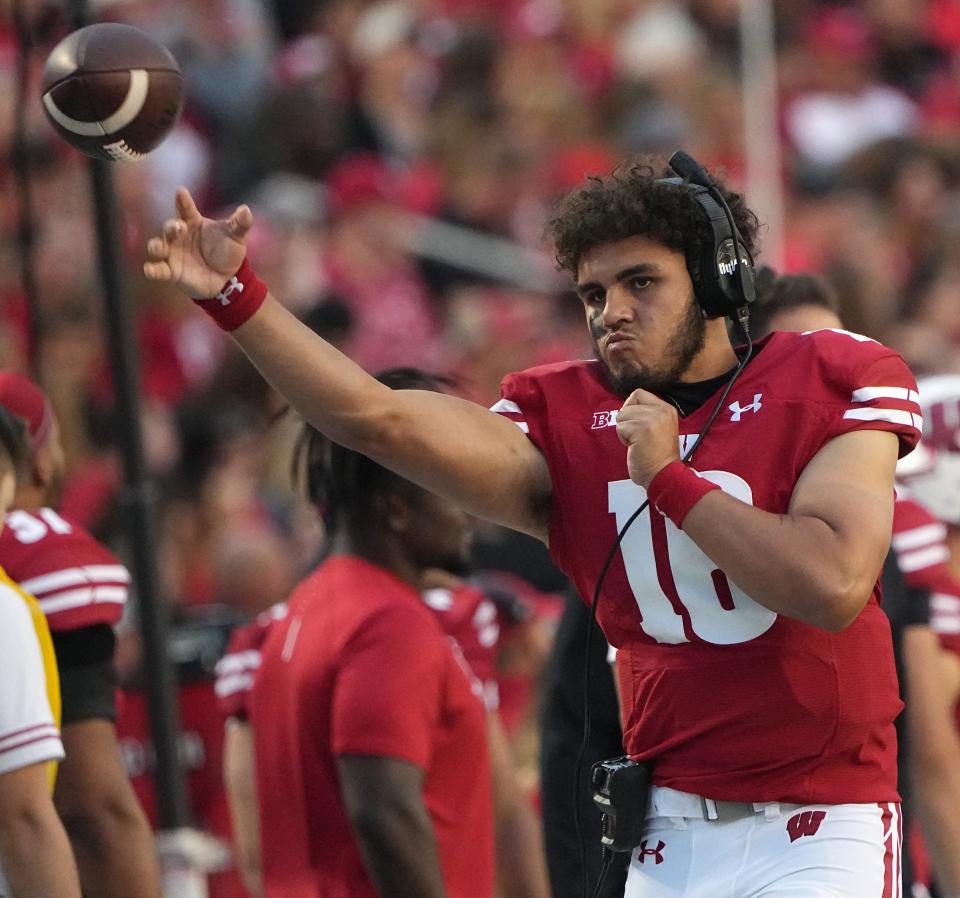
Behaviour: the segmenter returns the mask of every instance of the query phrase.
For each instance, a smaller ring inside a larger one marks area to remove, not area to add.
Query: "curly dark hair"
[[[687,188],[672,184],[656,183],[660,179],[676,176],[661,159],[643,159],[621,164],[608,177],[590,176],[585,184],[559,200],[547,225],[547,234],[555,242],[557,263],[575,277],[581,256],[593,247],[635,236],[644,236],[674,251],[698,254],[702,245],[713,241],[713,235],[701,208]],[[728,204],[743,242],[751,254],[755,255],[758,221],[757,216],[745,204],[742,196],[726,189],[719,179],[715,179]]]

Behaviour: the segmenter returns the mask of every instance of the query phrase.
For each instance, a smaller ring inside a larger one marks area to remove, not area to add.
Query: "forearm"
[[[436,841],[431,821],[424,806],[400,806],[395,803],[391,806],[380,804],[355,814],[352,821],[367,871],[382,898],[446,898]]]
[[[259,828],[256,788],[253,737],[250,725],[244,721],[232,720],[227,723],[223,760],[225,781],[238,868],[244,884],[253,898],[262,898],[263,893],[260,861]]]
[[[0,822],[0,863],[15,898],[80,898],[81,894],[77,871],[67,837],[50,803],[46,802],[40,806],[12,813],[5,811]]]
[[[953,758],[944,758],[942,763],[927,766],[922,772],[914,770],[913,779],[913,804],[921,825],[926,848],[932,863],[935,880],[939,889],[938,893],[948,897],[960,896],[960,820],[956,812],[960,798],[960,756]]]
[[[549,898],[550,890],[544,854],[543,837],[540,824],[528,802],[523,797],[519,797],[507,814],[497,821],[495,832],[498,892],[501,898]]]
[[[759,604],[779,614],[831,630],[840,629],[851,621],[867,601],[882,564],[881,554],[871,575],[865,573],[870,567],[849,551],[846,541],[824,521],[811,516],[796,514],[773,514],[746,504],[715,489],[700,500],[683,520],[683,530],[732,582]]]
[[[305,326],[273,297],[268,296],[263,306],[248,322],[230,333],[264,377],[302,416],[337,443],[359,451],[368,451],[381,443],[383,426],[380,402],[392,392],[345,355]]]
[[[90,808],[87,813],[73,814],[65,818],[64,822],[76,859],[85,898],[131,898],[131,884],[136,884],[134,894],[139,898],[158,898],[161,894],[159,870],[153,836],[145,817],[131,792],[126,801],[127,795],[104,803],[98,808]]]

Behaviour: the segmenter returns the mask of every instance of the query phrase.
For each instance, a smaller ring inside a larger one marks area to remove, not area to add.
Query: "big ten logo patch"
[[[788,820],[786,828],[792,843],[805,836],[814,836],[817,832],[826,815],[826,811],[804,811],[793,816]]]
[[[597,430],[616,426],[619,409],[614,410],[598,412],[593,413],[591,429]]]
[[[663,852],[665,848],[665,843],[659,839],[655,848],[648,848],[648,840],[644,839],[639,846],[637,859],[639,863],[644,864],[646,856],[654,858],[654,862],[657,866],[664,861]]]

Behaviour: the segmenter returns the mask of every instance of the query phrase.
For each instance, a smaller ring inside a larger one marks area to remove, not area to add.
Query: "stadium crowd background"
[[[158,547],[164,597],[182,609],[224,604],[247,617],[281,600],[315,558],[323,535],[290,483],[289,459],[296,423],[227,338],[171,289],[147,283],[139,273],[145,237],[168,215],[175,186],[186,184],[208,214],[247,201],[258,216],[250,254],[275,295],[370,370],[410,363],[458,375],[466,393],[490,405],[503,373],[590,352],[579,305],[551,270],[540,232],[552,199],[591,172],[606,172],[621,158],[682,148],[741,186],[744,158],[736,0],[380,0],[170,0],[91,3],[97,19],[128,22],[153,34],[173,51],[185,74],[187,101],[182,119],[165,143],[139,165],[114,165],[139,351],[147,459],[160,489]],[[781,0],[775,7],[785,212],[781,270],[820,272],[837,288],[847,325],[902,352],[917,374],[960,370],[960,0],[870,0],[855,4]],[[48,51],[69,28],[61,4],[22,0],[32,42],[27,127],[33,222],[34,313],[29,315],[20,277],[19,208],[14,160],[18,37],[8,1],[0,3],[0,368],[32,372],[52,398],[70,466],[62,509],[125,555],[117,504],[120,477],[86,162],[54,136],[38,103],[39,76]],[[514,287],[465,268],[418,256],[414,214],[508,240],[542,256],[538,289]],[[516,640],[506,664],[530,676],[543,657],[549,624]],[[136,632],[130,627],[118,661],[127,672],[136,666]]]

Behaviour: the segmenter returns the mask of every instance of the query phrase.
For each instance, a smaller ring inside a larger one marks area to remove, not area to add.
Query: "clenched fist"
[[[645,488],[659,471],[667,465],[679,459],[678,416],[674,407],[648,391],[637,389],[627,398],[618,415],[616,428],[619,439],[628,447],[628,472],[632,481]]]
[[[200,214],[190,193],[182,187],[176,193],[176,217],[164,222],[160,235],[150,239],[147,244],[147,260],[143,266],[144,275],[150,280],[171,282],[189,296],[200,299],[216,296],[226,281],[234,275],[240,267],[246,255],[246,239],[253,222],[253,215],[246,205],[239,206],[227,220],[206,219]]]

